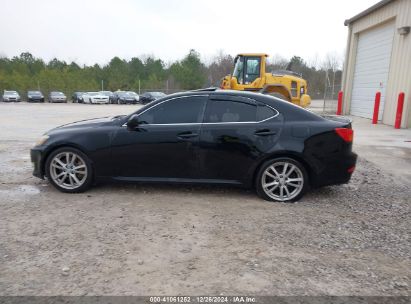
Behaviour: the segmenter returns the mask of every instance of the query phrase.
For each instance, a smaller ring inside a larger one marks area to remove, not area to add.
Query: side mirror
[[[140,123],[138,119],[138,115],[134,114],[135,115],[132,115],[129,119],[126,124],[128,129],[130,130],[134,130],[138,127]]]

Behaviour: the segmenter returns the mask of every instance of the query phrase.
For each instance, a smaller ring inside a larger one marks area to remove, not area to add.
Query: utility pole
[[[140,96],[140,78],[138,81],[138,93]]]
[[[325,82],[324,89],[324,94],[323,109],[323,114],[325,111],[326,102],[327,86],[327,81],[329,81],[328,78],[328,68],[326,68]]]
[[[101,91],[104,91],[104,80],[101,80]]]

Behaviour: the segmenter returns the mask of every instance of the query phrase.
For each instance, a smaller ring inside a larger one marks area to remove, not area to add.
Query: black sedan
[[[140,102],[144,104],[151,102],[158,99],[162,98],[166,96],[166,94],[161,92],[146,92],[141,95],[140,96]]]
[[[72,96],[72,102],[75,103],[84,103],[84,100],[83,95],[87,94],[85,92],[77,91],[79,92],[74,92]]]
[[[39,91],[28,91],[27,96],[27,101],[30,102],[44,102],[44,95]]]
[[[137,93],[130,91],[124,91],[126,92],[121,92],[117,93],[117,104],[136,104],[139,100],[139,96]]]
[[[255,187],[258,194],[264,199],[278,201],[294,201],[300,199],[309,188],[348,182],[354,170],[357,156],[352,151],[353,131],[349,120],[342,118],[325,118],[277,98],[265,95],[247,92],[213,90],[209,89],[176,94],[157,100],[129,115],[87,120],[61,126],[46,133],[31,151],[31,158],[34,165],[34,175],[41,178],[46,177],[59,190],[65,192],[83,192],[95,182],[103,180],[137,182],[219,183]]]

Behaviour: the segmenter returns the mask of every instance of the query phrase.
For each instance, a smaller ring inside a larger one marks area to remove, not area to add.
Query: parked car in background
[[[49,93],[48,100],[51,103],[67,103],[67,99],[66,95],[62,92],[57,91],[53,91]]]
[[[109,97],[109,101],[111,104],[111,100],[114,95],[114,93],[110,91],[100,91],[99,93],[101,94]]]
[[[118,94],[117,99],[117,104],[136,104],[139,100],[139,96],[137,93],[130,91],[126,91]]]
[[[83,94],[84,103],[93,104],[108,104],[109,102],[109,96],[107,96],[99,92],[87,92],[84,96]]]
[[[18,92],[16,91],[12,91],[4,90],[2,97],[2,101],[7,102],[20,102],[21,100],[21,98]]]
[[[125,93],[125,91],[121,91],[120,90],[113,92],[113,94],[110,98],[110,103],[115,104],[119,103],[118,102],[119,95]]]
[[[78,91],[79,92],[74,92],[72,96],[72,102],[75,103],[83,103],[84,101],[83,96],[85,93],[86,92],[82,92]]]
[[[47,177],[51,184],[63,192],[83,192],[99,180],[139,182],[221,183],[255,188],[258,195],[266,200],[287,202],[298,200],[311,188],[348,182],[355,168],[357,155],[352,152],[353,134],[350,120],[343,117],[323,117],[283,100],[267,95],[248,92],[211,89],[174,94],[153,102],[130,114],[83,121],[55,128],[45,134],[31,151],[31,159],[34,165],[33,175],[42,178]]]
[[[39,91],[28,91],[27,94],[27,101],[30,102],[44,102],[44,95]]]
[[[144,104],[148,103],[155,100],[162,98],[166,96],[166,94],[161,92],[146,92],[140,95],[140,102]]]

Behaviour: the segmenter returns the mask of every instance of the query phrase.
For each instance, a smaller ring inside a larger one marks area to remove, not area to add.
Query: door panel
[[[237,99],[233,96],[231,100],[209,100],[200,134],[199,151],[201,171],[201,178],[227,180],[243,183],[250,177],[250,170],[255,167],[257,160],[275,146],[281,130],[282,120],[278,119],[278,112],[272,112],[271,116],[264,117],[257,108],[263,105],[245,100],[249,98]],[[264,118],[259,122],[256,121],[257,116]],[[221,99],[229,99],[223,96]],[[224,104],[217,104],[222,101]],[[234,102],[234,106],[229,104]]]
[[[198,174],[198,167],[197,148],[200,130],[200,125],[178,125],[174,126],[166,125],[144,125],[135,130],[131,131],[126,128],[122,128],[115,137],[112,147],[113,155],[113,161],[117,163],[117,175],[125,177],[144,177],[175,178],[195,178]]]
[[[199,168],[198,153],[198,146],[201,123],[208,96],[188,96],[169,99],[156,104],[138,115],[139,124],[136,129],[131,130],[126,127],[122,127],[113,139],[112,146],[113,161],[117,164],[117,173],[118,177],[161,178],[184,178],[188,179],[198,177]]]

